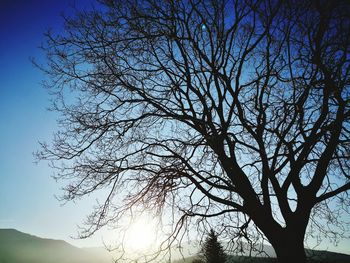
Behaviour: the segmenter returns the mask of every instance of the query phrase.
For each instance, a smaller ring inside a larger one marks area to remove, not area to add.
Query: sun
[[[131,223],[125,233],[124,243],[126,248],[133,250],[139,251],[148,250],[152,248],[156,245],[157,241],[156,228],[156,221],[146,218],[139,218]]]

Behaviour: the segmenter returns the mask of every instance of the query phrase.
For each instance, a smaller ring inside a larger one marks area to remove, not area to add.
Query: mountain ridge
[[[74,246],[65,241],[53,239],[36,237],[37,236],[21,232],[15,229],[0,229],[0,263],[84,263],[105,263],[112,262],[83,249]]]
[[[12,228],[2,228],[4,229],[0,229],[0,242],[4,235],[8,235],[8,240],[18,238],[23,239],[26,237],[29,239],[38,239],[52,241],[64,242],[72,246],[77,247],[73,245],[72,245],[66,241],[59,239],[49,238],[41,237],[31,234],[19,231],[19,230]]]

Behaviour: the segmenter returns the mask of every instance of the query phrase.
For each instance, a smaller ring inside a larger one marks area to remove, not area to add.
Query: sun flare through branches
[[[130,224],[125,232],[124,238],[123,242],[126,250],[135,251],[135,252],[140,251],[151,250],[157,243],[156,227],[156,223],[152,220],[148,218],[141,217],[130,223]]]

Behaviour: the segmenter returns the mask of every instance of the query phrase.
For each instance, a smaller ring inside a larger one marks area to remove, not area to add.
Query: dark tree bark
[[[47,34],[46,43],[43,47],[48,57],[47,67],[43,68],[50,78],[47,84],[54,96],[53,109],[61,113],[60,129],[51,145],[44,144],[38,158],[52,161],[54,166],[59,167],[57,178],[69,180],[63,200],[74,200],[102,189],[109,190],[106,198],[88,218],[88,226],[82,236],[89,236],[106,224],[117,221],[140,206],[161,216],[171,211],[173,228],[167,244],[179,238],[194,221],[199,228],[214,225],[233,240],[245,240],[255,248],[257,242],[267,239],[275,249],[280,262],[305,262],[304,239],[309,231],[324,237],[337,238],[334,230],[326,227],[344,227],[339,211],[349,213],[350,165],[350,58],[350,9],[348,1],[201,1],[182,1],[128,0],[124,1],[104,1],[93,10],[78,12],[75,17],[66,18],[65,31],[59,35]]]

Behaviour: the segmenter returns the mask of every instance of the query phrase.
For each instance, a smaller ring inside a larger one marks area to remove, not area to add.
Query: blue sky
[[[1,121],[0,138],[0,228],[15,228],[21,231],[44,237],[59,239],[64,239],[79,246],[102,245],[100,234],[90,240],[73,240],[69,237],[77,234],[77,224],[81,223],[90,210],[94,200],[83,200],[76,204],[72,203],[62,206],[54,196],[60,194],[60,185],[53,180],[50,176],[53,172],[46,163],[35,164],[32,153],[38,149],[38,141],[50,140],[56,126],[56,114],[45,109],[50,105],[48,93],[39,83],[46,77],[30,63],[30,56],[43,61],[43,55],[38,47],[43,39],[43,32],[50,27],[58,29],[62,26],[61,12],[69,12],[72,1],[68,0],[47,1],[41,0],[0,0],[0,117]]]
[[[46,110],[49,105],[49,96],[47,92],[39,83],[46,77],[32,65],[29,58],[34,57],[43,62],[42,54],[38,47],[43,39],[43,32],[50,27],[59,30],[62,25],[61,12],[69,12],[73,0],[0,0],[0,117],[1,121],[0,138],[0,228],[15,228],[21,231],[44,237],[63,239],[78,246],[102,246],[101,233],[89,240],[74,240],[69,237],[77,234],[77,225],[81,223],[89,212],[94,201],[94,197],[75,203],[70,203],[63,206],[56,200],[55,196],[60,194],[60,184],[55,182],[50,176],[53,172],[46,163],[35,164],[32,153],[38,149],[38,141],[49,141],[56,128],[56,114]],[[350,242],[345,240],[340,242],[338,247],[325,243],[321,248],[326,248],[330,250],[350,253]]]

